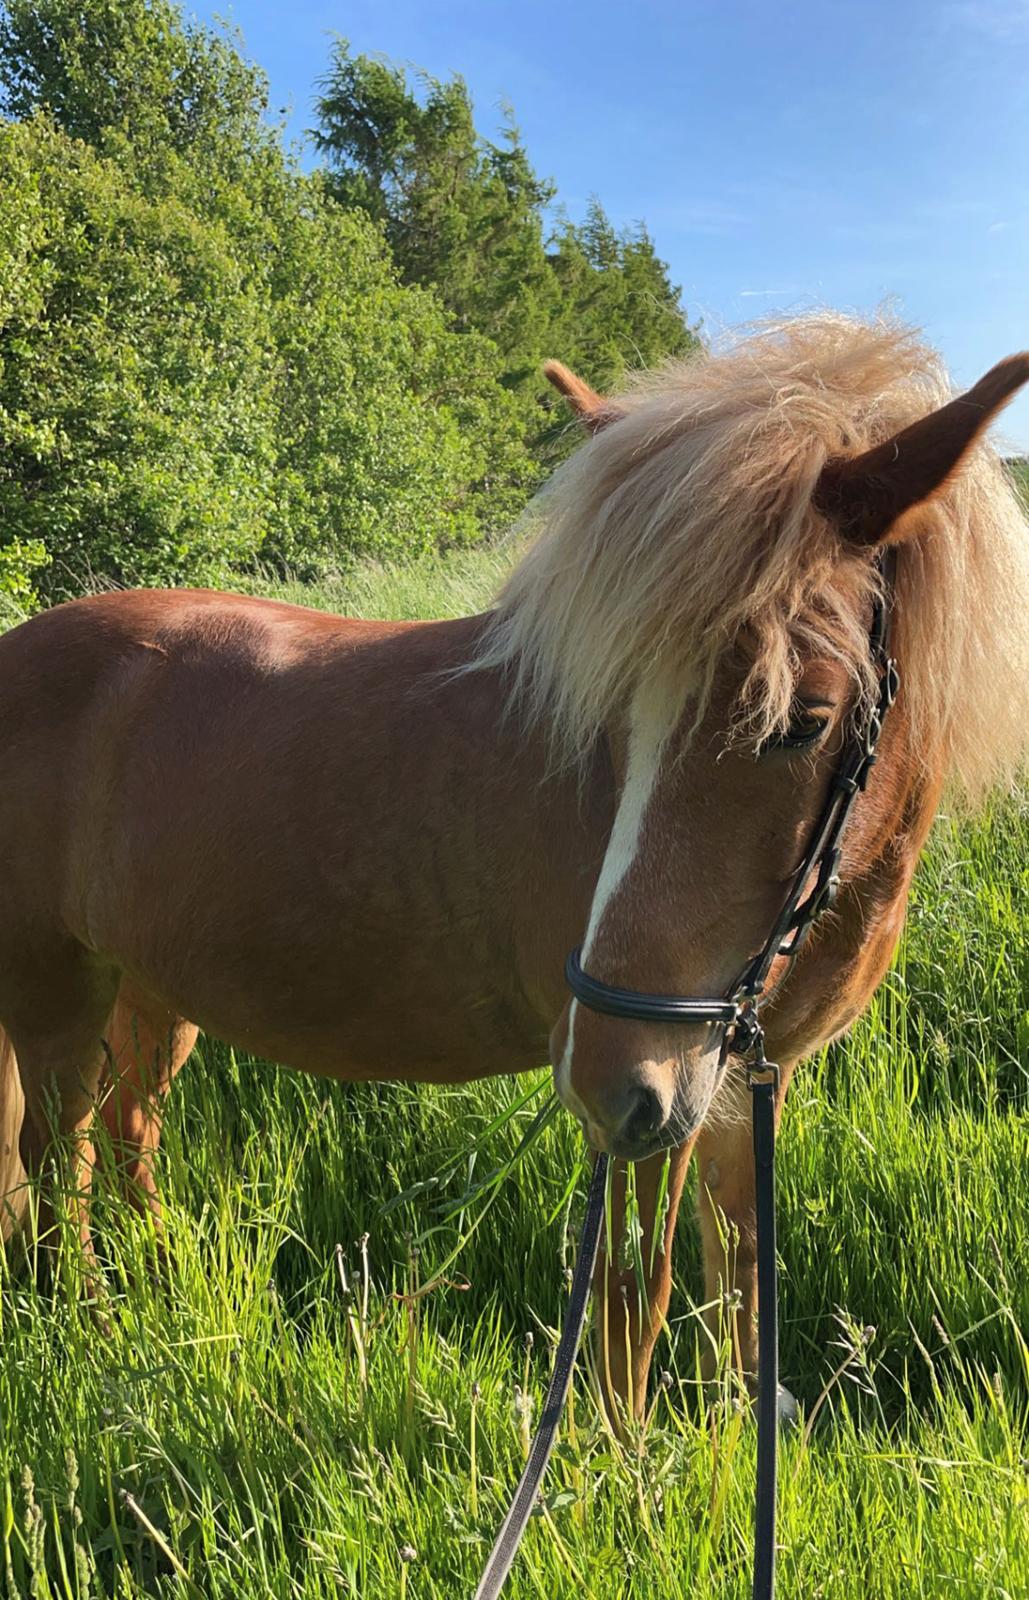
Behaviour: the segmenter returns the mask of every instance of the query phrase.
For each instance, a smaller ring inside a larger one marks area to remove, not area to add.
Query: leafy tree
[[[510,114],[499,145],[481,138],[475,129],[470,95],[460,75],[444,83],[421,71],[409,86],[405,70],[376,58],[350,54],[346,41],[338,41],[318,106],[321,128],[315,133],[316,146],[329,158],[333,191],[345,207],[357,207],[382,224],[404,281],[433,287],[453,315],[455,328],[487,334],[506,357],[526,365],[525,334],[533,327],[533,305],[550,290],[540,213],[553,196],[553,187],[535,176]]]
[[[380,232],[362,214],[308,198],[321,192],[317,177],[298,187],[269,259],[272,339],[276,353],[277,515],[265,552],[296,566],[340,561],[357,552],[400,557],[456,542],[465,543],[504,526],[524,501],[537,473],[523,444],[515,404],[498,382],[497,352],[485,338],[456,336],[434,295],[398,283]]]
[[[48,585],[78,587],[90,574],[152,582],[215,579],[234,561],[255,553],[264,538],[269,449],[266,421],[270,393],[259,298],[220,230],[203,226],[190,211],[170,198],[156,203],[138,193],[118,165],[64,134],[42,115],[0,128],[0,499],[0,539],[47,549],[52,563],[39,575]]]
[[[693,349],[698,340],[684,318],[676,290],[644,227],[624,236],[616,232],[596,200],[580,226],[564,221],[548,242],[548,209],[555,189],[535,174],[509,114],[499,145],[478,134],[467,86],[459,75],[443,82],[422,71],[414,74],[379,58],[351,54],[347,41],[339,40],[322,86],[316,142],[329,164],[333,191],[344,205],[360,208],[383,226],[405,281],[433,287],[453,314],[456,329],[484,332],[498,345],[505,364],[505,383],[532,399],[525,425],[535,432],[548,401],[538,376],[542,358],[552,354],[579,366],[591,383],[616,384],[627,368]]]
[[[163,165],[172,153],[237,176],[277,140],[262,118],[267,108],[267,82],[261,70],[247,62],[225,34],[184,20],[173,0],[89,0],[88,6],[69,0],[5,0],[0,14],[0,106],[8,117],[21,121],[45,106],[65,132],[111,154],[129,147],[140,167],[150,158]]]
[[[552,186],[536,176],[510,116],[496,143],[479,136],[464,81],[440,82],[337,48],[320,107],[328,173],[303,174],[266,118],[267,82],[223,31],[186,21],[170,0],[0,0],[0,233],[0,591],[23,601],[73,591],[92,578],[129,582],[221,582],[258,559],[310,570],[344,566],[365,552],[392,558],[479,538],[506,524],[539,478],[553,404],[538,375],[544,356],[559,353],[599,384],[616,383],[627,364],[687,348],[694,340],[646,231],[617,235],[597,203],[578,227],[566,221],[548,238]]]
[[[400,285],[380,228],[327,196],[323,180],[299,173],[263,124],[260,79],[216,34],[181,27],[165,0],[110,0],[90,10],[59,0],[32,7],[10,0],[0,17],[0,75],[11,120],[0,131],[0,582],[23,595],[32,583],[48,596],[77,587],[91,576],[134,582],[221,581],[258,557],[309,567],[348,564],[361,552],[397,557],[490,532],[520,505],[535,475],[512,399],[500,384],[497,352],[483,336],[458,336],[432,293]]]

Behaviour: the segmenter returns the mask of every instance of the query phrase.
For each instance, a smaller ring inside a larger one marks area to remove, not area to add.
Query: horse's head
[[[616,707],[603,721],[619,788],[615,819],[582,944],[582,969],[605,984],[653,994],[722,997],[769,936],[819,817],[857,709],[875,688],[868,633],[882,546],[935,535],[924,509],[942,496],[997,410],[1029,375],[1029,356],[1003,362],[966,395],[889,432],[870,424],[867,410],[839,403],[805,442],[803,405],[775,422],[773,444],[784,456],[778,483],[767,430],[722,406],[714,385],[675,413],[644,398],[623,410],[556,365],[548,371],[596,439],[594,467],[602,482],[578,534],[583,571],[579,602],[602,634],[580,644],[594,677],[604,674],[603,650],[638,658],[596,697]],[[684,1140],[703,1122],[721,1080],[722,1029],[714,1024],[664,1024],[603,1015],[573,1000],[566,1005],[551,1040],[557,1090],[596,1146],[633,1160]],[[854,949],[872,937],[878,917],[892,947],[917,842],[898,877],[887,859],[918,767],[911,716],[899,717],[867,793],[859,798],[844,862],[843,879],[870,881],[868,893],[845,897]],[[791,978],[796,1033],[811,1047],[851,1018],[855,1006],[840,1005],[831,967],[815,962],[815,985]],[[731,425],[758,459],[720,487],[718,433]],[[569,690],[569,704],[589,720],[589,675]],[[680,581],[687,599],[677,610],[660,586]],[[655,624],[648,635],[639,629],[638,611],[649,604]],[[574,590],[559,626],[576,628]],[[899,608],[918,573],[912,566],[900,588]],[[605,451],[603,445],[625,429],[624,448]],[[899,618],[902,648],[914,638]],[[784,398],[768,395],[764,417]],[[617,548],[618,518],[627,537]]]

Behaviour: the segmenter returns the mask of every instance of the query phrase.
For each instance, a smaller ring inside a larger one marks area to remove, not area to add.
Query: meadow
[[[563,1112],[529,1137],[549,1093],[549,1074],[443,1089],[317,1083],[203,1040],[172,1092],[159,1168],[168,1250],[159,1264],[150,1226],[125,1214],[103,1181],[95,1211],[111,1301],[105,1330],[79,1300],[25,1271],[15,1246],[0,1273],[0,1591],[41,1600],[386,1598],[470,1597],[525,1450],[562,1312],[587,1173],[580,1133]],[[791,1093],[780,1147],[783,1377],[804,1405],[804,1423],[782,1446],[780,1591],[785,1600],[926,1600],[1029,1595],[1029,801],[1014,797],[973,822],[941,816],[919,873],[906,933],[889,977],[853,1034],[801,1068]],[[731,1600],[748,1595],[755,1430],[727,1375],[712,1405],[699,1402],[699,1244],[687,1213],[676,1244],[676,1291],[647,1424],[619,1445],[597,1413],[584,1360],[547,1486],[506,1591],[515,1600],[577,1596]],[[504,557],[472,554],[392,572],[370,568],[322,588],[276,586],[287,597],[367,616],[454,615],[486,602]]]

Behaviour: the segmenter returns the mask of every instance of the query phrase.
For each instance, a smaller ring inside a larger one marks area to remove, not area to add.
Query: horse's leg
[[[0,1028],[0,1240],[14,1235],[22,1225],[27,1211],[28,1196],[19,1146],[24,1110],[24,1101],[13,1045],[5,1031]]]
[[[198,1029],[166,1006],[123,979],[108,1029],[109,1073],[102,1099],[103,1117],[114,1147],[119,1173],[131,1203],[151,1214],[156,1230],[160,1233],[161,1211],[153,1170],[153,1157],[160,1143],[163,1101],[173,1079],[193,1049]]]
[[[51,1212],[64,1207],[82,1245],[88,1276],[92,1276],[92,1243],[89,1224],[89,1197],[95,1153],[90,1131],[97,1091],[106,1059],[104,1032],[119,980],[115,971],[100,964],[79,946],[65,947],[35,970],[5,973],[5,1016],[16,1055],[25,1104],[19,1144],[22,1163],[29,1176],[41,1172],[54,1131],[69,1138],[69,1166],[50,1199]]]
[[[608,1253],[608,1230],[603,1233],[594,1281],[597,1324],[596,1351],[602,1402],[614,1426],[620,1427],[623,1416],[639,1418],[644,1414],[649,1372],[655,1343],[664,1325],[672,1284],[671,1248],[682,1189],[693,1146],[692,1140],[672,1151],[663,1152],[635,1164],[635,1184],[640,1226],[645,1292],[641,1293],[635,1265],[626,1255],[626,1217],[627,1163],[615,1162],[612,1181],[611,1257]]]
[[[708,1325],[712,1335],[704,1354],[703,1372],[708,1379],[713,1378],[726,1331],[730,1333],[733,1364],[752,1389],[756,1381],[758,1348],[757,1319],[758,1300],[755,1178],[751,1093],[742,1085],[723,1116],[699,1133],[696,1146],[699,1186],[699,1206],[703,1251]],[[778,1127],[789,1074],[785,1072],[776,1105],[776,1123]]]

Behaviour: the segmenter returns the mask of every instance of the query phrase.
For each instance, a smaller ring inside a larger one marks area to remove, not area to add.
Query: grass
[[[316,582],[284,581],[264,577],[242,585],[244,590],[357,617],[393,620],[421,620],[466,615],[486,607],[510,567],[513,547],[508,540],[499,546],[452,553],[445,557],[431,557],[395,568],[366,562],[349,574]]]
[[[546,1095],[546,1077],[455,1089],[325,1085],[205,1042],[172,1093],[161,1165],[169,1256],[157,1273],[149,1230],[100,1191],[97,1219],[112,1301],[106,1332],[77,1300],[15,1271],[0,1274],[0,1585],[10,1597],[405,1597],[470,1596],[522,1456],[561,1314],[584,1182],[579,1136],[563,1114],[548,1123],[499,1187],[479,1186],[511,1161]],[[785,1442],[782,1461],[780,1591],[785,1600],[1029,1595],[1029,974],[1026,933],[1029,811],[1013,801],[972,824],[941,821],[919,875],[907,932],[890,978],[854,1034],[798,1074],[780,1143],[783,1376],[806,1405],[809,1426]],[[680,1226],[673,1321],[657,1363],[669,1373],[646,1431],[625,1450],[606,1435],[582,1373],[547,1488],[506,1591],[513,1597],[742,1597],[748,1594],[754,1426],[727,1398],[706,1420],[694,1402],[699,1248],[688,1220]],[[373,614],[429,614],[476,604],[498,569],[467,557],[451,568],[362,576],[314,595],[318,602]],[[431,1291],[419,1295],[477,1219],[476,1232]]]

